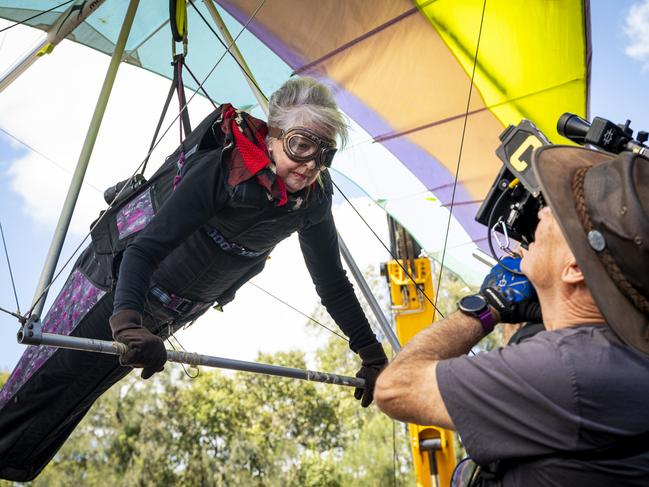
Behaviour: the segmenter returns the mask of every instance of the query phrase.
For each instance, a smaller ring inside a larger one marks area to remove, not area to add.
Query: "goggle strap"
[[[281,139],[284,133],[282,129],[268,125],[268,136],[269,136],[276,139]]]

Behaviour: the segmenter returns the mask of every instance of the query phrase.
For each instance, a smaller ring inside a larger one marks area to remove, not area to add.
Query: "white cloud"
[[[643,2],[633,4],[630,8],[625,20],[624,31],[629,42],[624,52],[632,58],[644,62],[643,69],[649,69],[649,0],[644,0]]]

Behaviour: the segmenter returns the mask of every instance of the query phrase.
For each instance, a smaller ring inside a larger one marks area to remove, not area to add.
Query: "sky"
[[[0,95],[0,222],[3,228],[21,310],[25,310],[31,302],[57,219],[105,71],[107,57],[69,42],[63,42],[52,54],[40,60]],[[591,4],[592,60],[590,115],[605,117],[617,123],[631,118],[634,130],[649,130],[649,91],[649,1],[593,0]],[[169,82],[124,64],[119,73],[62,254],[62,261],[66,260],[85,236],[89,224],[103,206],[101,192],[116,181],[126,178],[145,153]],[[259,350],[267,352],[292,349],[311,351],[326,337],[306,331],[305,317],[251,285],[245,285],[223,313],[212,311],[190,328],[180,333],[179,338],[185,348],[196,352],[252,361]],[[307,314],[311,314],[319,302],[303,263],[296,239],[290,238],[277,247],[262,274],[253,280],[256,285],[271,292]],[[387,254],[348,204],[337,200],[333,211],[341,234],[362,269],[387,260]],[[4,70],[40,36],[40,32],[18,27],[0,35],[0,73]],[[19,323],[13,318],[0,312],[0,370],[11,370],[24,348],[14,340]],[[384,213],[357,189],[348,184],[343,189],[385,243],[388,239]],[[3,248],[0,254],[0,307],[14,311],[16,304]],[[169,136],[150,159],[160,161],[174,149],[178,139]],[[206,102],[197,99],[191,110],[194,125],[211,109]],[[59,278],[50,295],[50,302],[61,282]]]

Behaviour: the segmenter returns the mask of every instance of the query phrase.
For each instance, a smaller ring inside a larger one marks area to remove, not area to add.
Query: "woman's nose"
[[[316,167],[316,163],[314,159],[313,159],[309,161],[305,163],[304,163],[309,170],[311,170],[315,168]]]

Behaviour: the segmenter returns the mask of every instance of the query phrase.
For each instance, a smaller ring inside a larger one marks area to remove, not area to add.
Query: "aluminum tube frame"
[[[401,347],[398,339],[363,276],[339,233],[338,238],[340,250],[364,296],[373,312],[383,332],[387,338],[395,352],[400,351]],[[203,0],[219,29],[230,46],[230,52],[236,57],[240,64],[240,70],[245,71],[244,75],[253,92],[266,116],[268,116],[269,111],[268,106],[268,102],[264,94],[260,92],[255,84],[251,80],[255,79],[230,33],[211,0]]]
[[[258,87],[250,69],[245,60],[218,11],[215,6],[212,0],[203,0],[217,27],[225,39],[226,44],[231,54],[235,57],[238,62],[246,80],[264,113],[268,116],[269,112],[269,104],[268,100]]]
[[[50,42],[45,34],[41,41],[33,49],[26,53],[19,59],[4,73],[0,79],[0,93],[6,88],[31,66],[38,58],[37,53]]]
[[[102,5],[105,0],[95,0],[82,2],[78,0],[67,9],[67,10],[60,14],[56,22],[53,23],[49,30],[39,42],[37,46],[25,54],[10,67],[0,78],[0,93],[14,81],[35,62],[38,58],[44,54],[49,54],[52,50],[57,45],[73,31]]]
[[[138,6],[140,0],[130,0],[126,14],[96,106],[72,179],[47,256],[46,261],[37,286],[32,305],[34,309],[32,314],[40,316],[44,306],[50,284],[53,277],[81,187],[111,92]]]
[[[365,384],[364,379],[335,374],[253,362],[249,362],[187,352],[167,350],[167,360],[170,362],[186,364],[192,366],[200,365],[210,367],[249,372],[330,384],[360,388],[364,388]],[[126,352],[127,346],[121,343],[80,337],[38,332],[31,336],[19,336],[19,342],[25,344],[48,346],[67,349],[116,355]]]

